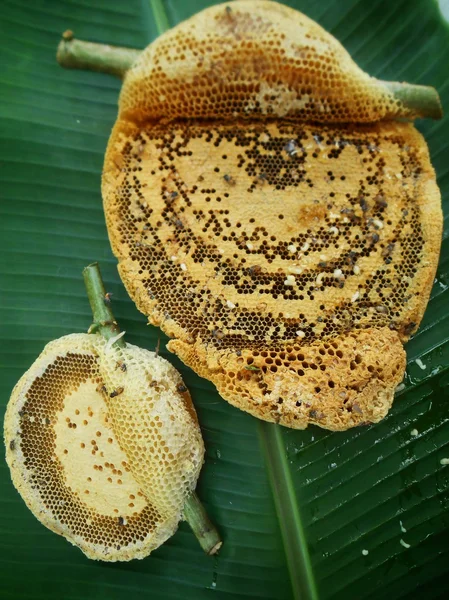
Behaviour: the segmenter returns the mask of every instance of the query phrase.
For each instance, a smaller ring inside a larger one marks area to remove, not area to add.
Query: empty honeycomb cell
[[[190,397],[177,372],[168,362],[152,353],[128,344],[123,348],[110,347],[100,335],[72,334],[51,342],[16,386],[9,402],[5,419],[6,456],[14,484],[35,516],[49,528],[78,546],[90,558],[111,561],[145,557],[173,534],[182,515],[186,498],[195,487],[203,459],[204,447]],[[163,391],[150,384],[154,381],[162,383]],[[121,387],[124,391],[116,396],[112,393]],[[181,384],[185,391],[181,394],[177,389]]]
[[[108,144],[102,186],[108,232],[124,284],[140,310],[173,339],[167,346],[202,376],[214,382],[224,399],[260,417],[298,428],[312,422],[330,429],[342,429],[384,417],[406,368],[402,346],[416,331],[427,303],[438,260],[442,226],[440,196],[424,139],[410,123],[387,120],[397,116],[412,116],[377,81],[360,71],[337,41],[304,16],[276,3],[245,0],[210,8],[160,37],[144,51],[126,76],[120,98],[119,115]],[[384,355],[372,360],[369,348],[388,356],[395,369],[386,368]],[[349,392],[342,385],[355,379]],[[298,384],[306,400],[297,397]]]

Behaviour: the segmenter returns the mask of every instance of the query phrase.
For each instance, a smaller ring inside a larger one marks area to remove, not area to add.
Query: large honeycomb
[[[311,423],[335,430],[380,420],[388,411],[405,370],[404,342],[416,331],[425,309],[438,260],[442,223],[440,197],[425,141],[410,123],[380,120],[405,112],[354,65],[344,50],[331,36],[301,14],[271,2],[240,2],[210,8],[165,34],[146,49],[126,77],[121,95],[119,116],[109,141],[103,178],[103,196],[109,234],[122,279],[139,309],[173,338],[167,346],[200,375],[212,380],[225,400],[261,418],[300,429]],[[253,99],[268,82],[271,87],[265,103]]]
[[[14,484],[35,516],[49,528],[78,546],[90,558],[111,561],[145,557],[173,534],[182,515],[186,498],[195,487],[203,459],[204,447],[190,396],[178,373],[168,362],[152,353],[128,344],[123,348],[115,348],[98,335],[72,334],[51,342],[15,387],[8,406],[5,421],[6,456]]]

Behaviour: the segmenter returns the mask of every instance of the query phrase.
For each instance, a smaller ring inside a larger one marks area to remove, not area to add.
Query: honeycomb
[[[181,118],[244,119],[257,117],[300,118],[307,121],[330,122],[371,122],[386,118],[419,116],[397,99],[383,83],[362,71],[339,42],[316,23],[301,13],[279,3],[262,0],[239,0],[231,3],[210,7],[165,33],[145,49],[127,74],[120,98],[120,113],[122,118],[134,121],[152,121]]]
[[[186,497],[195,487],[203,459],[204,450],[200,431],[190,397],[177,371],[165,360],[147,351],[128,344],[122,350],[111,346],[99,335],[73,334],[51,342],[15,387],[8,406],[5,421],[6,455],[14,484],[35,516],[46,526],[79,547],[89,558],[111,561],[145,557],[174,533],[181,518]]]
[[[428,299],[437,264],[442,226],[439,192],[424,139],[410,123],[389,120],[368,122],[394,115],[391,102],[380,101],[373,81],[361,73],[334,39],[302,15],[272,2],[234,2],[209,9],[164,35],[147,48],[126,77],[121,95],[119,115],[108,145],[103,176],[103,197],[109,236],[123,282],[139,309],[172,338],[167,347],[200,375],[212,381],[225,400],[261,418],[299,429],[313,423],[336,431],[381,419],[387,412],[406,368],[403,344],[417,329]],[[334,53],[332,86],[321,87],[320,60],[313,68],[300,62],[293,70],[289,56],[313,41],[315,50]],[[333,104],[331,89],[339,78],[352,81],[348,103]],[[311,105],[302,101],[302,88],[289,87],[290,104],[282,94],[287,81],[297,86],[307,72],[314,85],[307,92]],[[271,105],[253,102],[253,95],[267,78],[278,92],[270,94]],[[221,68],[206,61],[221,54]],[[252,86],[239,82],[238,76],[251,78]],[[327,109],[318,108],[325,97],[329,103]]]

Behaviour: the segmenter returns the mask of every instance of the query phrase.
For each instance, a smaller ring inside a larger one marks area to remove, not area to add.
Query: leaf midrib
[[[294,600],[318,600],[318,595],[304,530],[300,515],[296,496],[287,459],[280,426],[261,421],[257,424],[261,445],[269,479],[284,546]]]

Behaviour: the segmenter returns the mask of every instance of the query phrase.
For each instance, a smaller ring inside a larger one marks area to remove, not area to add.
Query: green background
[[[219,557],[205,557],[185,523],[171,540],[145,560],[128,563],[103,564],[90,561],[76,548],[44,528],[30,513],[11,484],[7,465],[1,460],[0,534],[0,597],[44,599],[225,599],[229,598],[286,600],[310,597],[315,581],[321,599],[440,598],[449,597],[449,469],[439,462],[449,455],[449,411],[446,404],[449,388],[449,239],[446,225],[440,264],[429,305],[419,332],[407,346],[408,360],[406,390],[399,394],[391,414],[379,425],[333,434],[313,427],[303,432],[263,424],[223,402],[210,383],[195,376],[170,354],[170,360],[181,370],[197,408],[208,453],[198,491],[225,540]],[[121,285],[106,234],[100,195],[100,174],[108,136],[115,119],[120,82],[106,75],[60,69],[54,58],[61,31],[71,28],[78,38],[142,48],[163,30],[212,3],[206,0],[152,2],[145,0],[3,0],[0,4],[1,48],[0,91],[0,191],[1,355],[0,400],[3,412],[13,386],[49,341],[70,332],[85,331],[92,320],[81,277],[82,267],[95,260],[100,261],[117,317],[130,342],[153,350],[161,332],[147,325]],[[378,78],[435,85],[445,107],[449,106],[449,31],[434,0],[295,0],[288,3],[316,20],[342,42],[361,67]],[[445,120],[417,123],[428,142],[446,208],[449,200],[449,123]],[[305,532],[312,569],[308,570]],[[425,371],[415,363],[418,357],[426,365]],[[401,538],[411,546],[408,550],[400,544]]]

